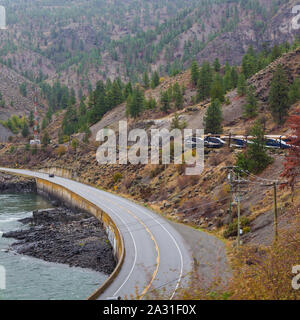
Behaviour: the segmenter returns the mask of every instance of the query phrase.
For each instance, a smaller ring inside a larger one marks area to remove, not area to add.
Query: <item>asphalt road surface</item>
[[[167,221],[158,215],[144,207],[121,197],[75,181],[59,177],[50,178],[47,174],[39,173],[25,170],[0,168],[0,170],[9,172],[18,173],[51,181],[64,187],[83,197],[96,205],[108,213],[115,222],[119,229],[123,237],[125,246],[125,256],[124,263],[119,274],[107,290],[98,298],[102,299],[119,296],[123,299],[128,298],[136,299],[137,295],[144,299],[155,298],[158,292],[163,293],[165,299],[171,299],[176,298],[176,292],[178,288],[187,284],[188,280],[188,274],[193,270],[193,262],[192,255],[187,244],[178,231]]]

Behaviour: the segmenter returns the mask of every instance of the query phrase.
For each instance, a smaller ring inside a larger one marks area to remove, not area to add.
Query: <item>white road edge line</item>
[[[129,273],[122,284],[114,294],[115,297],[117,294],[122,288],[126,283],[130,277],[136,265],[137,257],[137,249],[135,240],[132,233],[128,227],[127,224],[119,214],[118,214],[112,209],[103,204],[102,204],[106,209],[107,210],[112,211],[123,223],[126,227],[129,232],[132,239],[134,245],[135,255],[134,262],[131,269]]]
[[[183,274],[183,258],[181,250],[177,242],[173,236],[158,220],[154,217],[150,215],[147,211],[147,210],[144,211],[140,210],[144,208],[139,208],[139,205],[134,204],[132,204],[128,201],[123,201],[124,200],[120,197],[117,197],[121,199],[119,200],[124,203],[125,202],[130,206],[133,207],[133,205],[135,205],[136,208],[142,212],[145,212],[147,216],[151,218],[159,224],[169,235],[173,241],[179,252],[181,263],[181,267],[179,279],[178,278],[177,284],[173,293],[170,299],[171,300],[172,300],[178,288],[182,278]]]
[[[143,212],[161,226],[168,234],[174,243],[180,255],[181,265],[180,275],[177,282],[175,289],[171,297],[170,296],[170,300],[172,300],[178,288],[182,278],[183,274],[183,258],[181,250],[177,242],[172,234],[154,217],[147,212],[147,210],[143,211],[141,210],[144,208],[139,208],[139,205],[138,205],[134,203],[131,204],[131,202],[121,197],[102,190],[99,190],[102,193],[108,193],[119,201],[125,203],[133,208],[137,208],[140,212]],[[136,244],[133,236],[132,233],[127,226],[127,225],[121,217],[117,214],[115,212],[113,209],[108,209],[115,213],[124,224],[127,228],[133,240],[133,241],[135,248],[135,258],[134,263],[130,272],[123,283],[119,288],[114,295],[118,293],[121,288],[123,287],[130,277],[132,273],[136,263],[137,257]],[[107,206],[103,205],[104,207],[108,208]],[[85,186],[85,183],[81,185]],[[92,187],[92,188],[96,190],[98,189],[96,189]],[[87,187],[91,187],[89,186],[87,185]],[[45,178],[48,180],[50,179]],[[61,178],[64,179],[66,178]]]

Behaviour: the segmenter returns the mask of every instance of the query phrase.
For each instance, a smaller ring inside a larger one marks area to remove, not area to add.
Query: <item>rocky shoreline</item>
[[[20,254],[26,255],[45,260],[51,262],[68,264],[70,266],[87,268],[107,274],[113,273],[116,263],[113,254],[112,248],[107,238],[107,236],[100,222],[90,214],[78,212],[74,212],[66,208],[61,207],[45,210],[33,211],[33,217],[19,220],[26,225],[25,229],[3,233],[3,237],[16,239],[17,241],[11,245],[10,250]]]
[[[24,225],[23,229],[5,233],[4,232],[3,237],[16,239],[17,241],[10,246],[9,250],[21,254],[30,256],[51,262],[67,264],[71,266],[87,268],[107,274],[111,274],[115,267],[116,263],[111,245],[101,222],[91,215],[64,207],[56,200],[52,200],[52,204],[55,208],[44,210],[34,211],[32,217],[20,220]],[[0,193],[4,194],[13,193],[36,193],[37,189],[35,179],[20,177],[4,173],[0,173]]]
[[[0,173],[0,193],[36,193],[37,189],[36,187],[36,183],[34,178],[28,178],[16,176],[4,173]]]

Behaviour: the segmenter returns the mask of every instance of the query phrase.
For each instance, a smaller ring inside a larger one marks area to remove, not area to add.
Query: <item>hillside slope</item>
[[[118,192],[142,202],[172,219],[203,228],[221,234],[228,226],[228,194],[229,190],[228,173],[223,167],[235,164],[236,157],[240,150],[229,148],[207,150],[204,172],[199,176],[187,176],[183,174],[185,167],[184,165],[113,165],[98,165],[96,158],[97,145],[94,139],[98,130],[102,128],[109,128],[118,129],[118,121],[125,118],[125,105],[122,104],[105,115],[102,120],[91,128],[93,134],[88,145],[79,141],[79,145],[74,149],[69,141],[59,147],[56,140],[58,128],[62,120],[61,116],[55,118],[48,128],[54,141],[50,146],[34,155],[30,151],[24,152],[24,147],[21,143],[12,153],[10,143],[1,150],[1,165],[13,164],[15,158],[19,159],[18,166],[34,168],[49,166],[58,166],[72,170],[82,179],[88,183],[113,191],[116,184]],[[269,244],[272,238],[272,217],[273,203],[272,188],[259,185],[260,179],[278,179],[282,171],[286,151],[272,149],[269,153],[274,160],[265,171],[257,177],[250,177],[242,199],[242,216],[247,218],[250,224],[250,233],[242,237],[245,241]],[[269,82],[276,64],[281,64],[288,73],[290,81],[295,78],[300,67],[300,49],[286,54],[276,60],[269,66],[249,79],[249,83],[257,88],[257,94],[260,99],[259,104],[259,114],[266,116],[266,133],[279,134],[286,134],[290,132],[286,124],[281,126],[275,125],[265,102],[265,95],[269,88]],[[188,128],[201,128],[204,114],[209,103],[205,102],[194,105],[191,98],[196,91],[190,83],[190,72],[186,71],[173,77],[167,78],[156,89],[147,91],[146,95],[157,96],[161,90],[167,88],[177,82],[186,86],[184,108],[178,112],[181,118],[186,120]],[[230,103],[222,105],[224,117],[223,125],[225,133],[246,134],[256,119],[246,120],[243,116],[242,107],[245,102],[245,97],[239,97],[235,89],[226,94]],[[144,112],[138,119],[129,119],[129,128],[145,128],[149,131],[154,128],[169,128],[174,112],[168,115],[164,114],[158,109]],[[283,217],[280,224],[287,224],[289,218],[284,213],[292,209],[291,196],[289,190],[278,190],[278,205]],[[297,102],[290,110],[291,114],[300,113],[300,106]],[[296,205],[300,200],[300,195],[296,194]],[[236,205],[233,210],[236,216]]]
[[[231,65],[239,65],[243,55],[251,44],[256,49],[293,40],[295,36],[300,36],[299,30],[291,29],[291,22],[294,15],[290,11],[297,2],[293,0],[287,1],[279,0],[271,2],[267,0],[227,1],[166,1],[156,1],[152,3],[145,0],[111,1],[97,1],[97,5],[91,0],[83,2],[78,0],[56,2],[51,4],[40,1],[31,1],[20,0],[6,3],[8,29],[0,32],[0,66],[6,76],[0,75],[0,87],[6,96],[8,106],[12,99],[17,113],[23,109],[27,112],[29,102],[18,96],[16,88],[25,81],[24,76],[29,82],[39,83],[43,81],[52,83],[57,79],[77,92],[81,89],[86,96],[90,88],[95,86],[98,80],[114,79],[119,76],[124,80],[141,81],[144,71],[150,73],[158,69],[161,75],[176,73],[189,67],[194,57],[200,64],[205,60],[213,61],[217,56],[223,65],[227,60]],[[0,119],[6,119],[13,111],[3,109],[0,113]],[[13,89],[16,96],[11,93],[8,87]],[[7,80],[8,75],[13,83]],[[3,66],[5,64],[10,72]]]

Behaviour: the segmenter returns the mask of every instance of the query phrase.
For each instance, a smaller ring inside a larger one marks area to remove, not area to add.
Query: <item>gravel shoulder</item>
[[[231,275],[230,267],[227,260],[226,249],[224,242],[214,236],[207,233],[179,223],[168,221],[184,239],[190,248],[194,261],[195,270],[197,270],[199,277],[203,282],[203,288],[209,287],[215,279],[221,277],[225,286]]]

